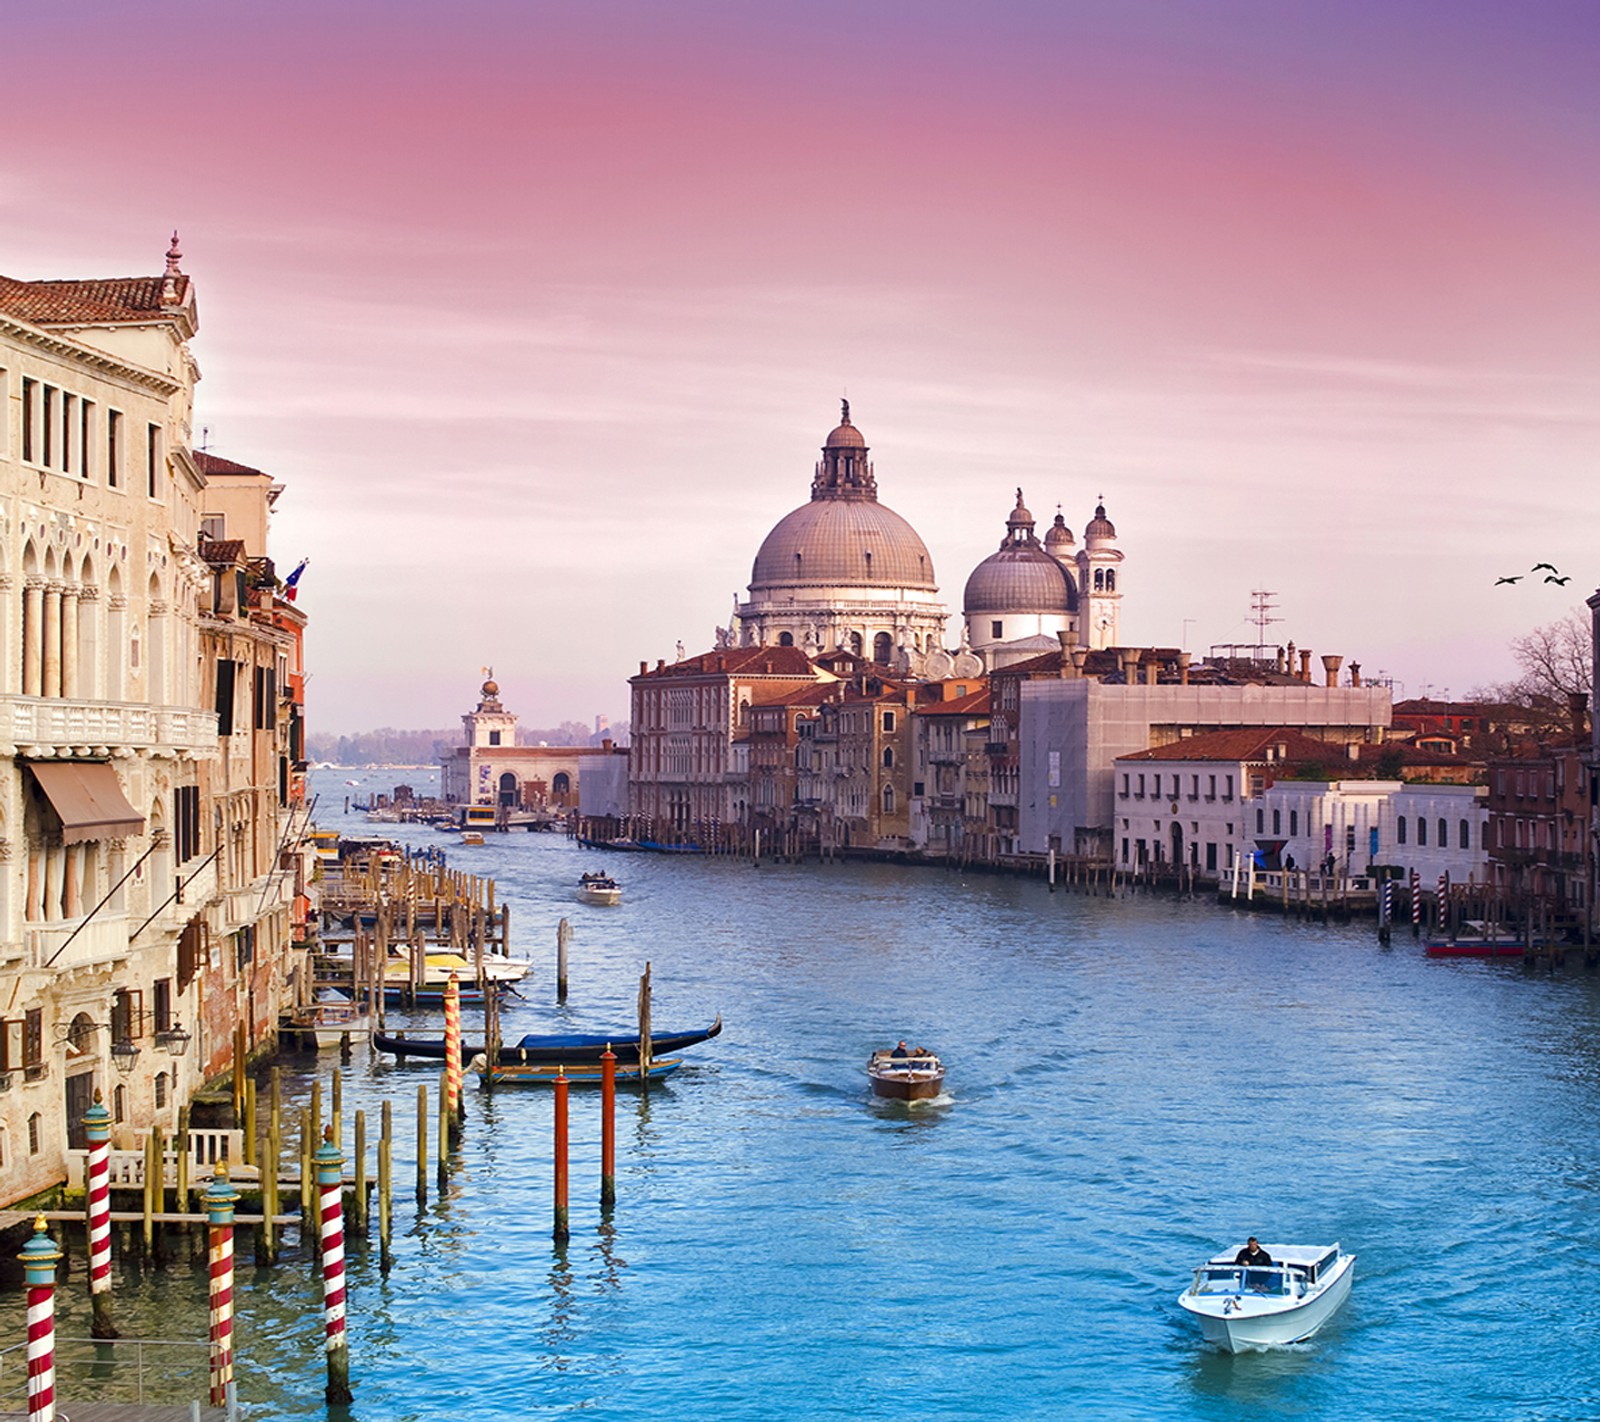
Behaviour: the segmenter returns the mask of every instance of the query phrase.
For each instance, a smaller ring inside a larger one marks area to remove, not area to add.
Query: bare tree
[[[1481,689],[1477,697],[1523,707],[1530,712],[1530,721],[1548,733],[1559,733],[1572,729],[1571,712],[1572,697],[1581,696],[1587,703],[1593,692],[1593,652],[1589,619],[1581,612],[1575,610],[1563,618],[1541,626],[1509,643],[1519,674],[1511,680]]]

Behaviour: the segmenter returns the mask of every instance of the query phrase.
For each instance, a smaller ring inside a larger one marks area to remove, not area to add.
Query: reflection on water
[[[671,1084],[617,1095],[617,1212],[599,1215],[599,1093],[571,1096],[571,1243],[552,1248],[551,1094],[472,1088],[448,1185],[413,1204],[417,1084],[436,1090],[436,1069],[375,1058],[297,1057],[284,1075],[285,1110],[302,1105],[312,1076],[342,1072],[346,1117],[363,1107],[374,1156],[381,1100],[394,1101],[395,1269],[380,1279],[375,1238],[350,1240],[350,1331],[356,1417],[434,1420],[473,1406],[514,1417],[948,1419],[1367,1417],[1566,1416],[1600,1389],[1586,1349],[1572,1347],[1573,1301],[1597,1297],[1589,1242],[1600,1179],[1600,998],[1595,977],[1428,961],[1402,936],[1386,954],[1363,926],[1325,927],[1158,899],[1049,895],[1042,884],[867,865],[801,866],[616,855],[625,901],[607,912],[579,912],[570,889],[587,858],[556,836],[497,841],[492,862],[518,941],[537,964],[524,1001],[507,1004],[504,1032],[628,1029],[643,962],[652,961],[658,1031],[725,1018],[723,1036],[692,1049]],[[1251,1232],[1288,1241],[1341,1242],[1362,1257],[1353,1297],[1329,1328],[1302,1348],[1233,1357],[1207,1349],[1175,1303],[1196,1259]],[[240,1268],[240,1390],[256,1419],[321,1415],[320,1294],[310,1245],[290,1230],[280,1268]],[[119,1262],[123,1331],[204,1338],[204,1256],[185,1252],[163,1271]],[[950,1073],[942,1098],[911,1107],[871,1097],[861,1070],[871,1048],[905,1034],[937,1045]],[[553,1004],[555,923],[573,924],[569,1003]],[[88,1332],[81,1260],[61,1294],[64,1331]],[[435,1036],[436,1017],[395,1013],[391,1024]],[[21,1297],[4,1296],[11,1337],[21,1337]],[[1538,1276],[1504,1267],[1509,1257],[1540,1259]]]

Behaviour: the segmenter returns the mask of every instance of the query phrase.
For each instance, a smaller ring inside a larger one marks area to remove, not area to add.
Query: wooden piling
[[[602,1065],[601,1174],[600,1204],[603,1215],[609,1216],[615,1208],[615,1077],[616,1057],[609,1043],[600,1060]]]
[[[257,1109],[257,1084],[254,1078],[247,1076],[245,1090],[245,1111],[242,1147],[245,1162],[252,1162],[256,1159],[258,1142]]]
[[[313,1161],[317,1143],[313,1130],[313,1115],[310,1108],[302,1108],[300,1115],[299,1165],[300,1169],[300,1205],[303,1229],[314,1230],[315,1212],[315,1194]]]
[[[428,1191],[428,1132],[429,1116],[426,1084],[422,1083],[417,1087],[416,1158],[416,1194],[419,1205],[426,1202]]]
[[[342,1148],[342,1087],[343,1075],[336,1070],[332,1075],[330,1085],[330,1113],[329,1122],[332,1132],[332,1141],[334,1145]]]
[[[568,973],[571,930],[570,921],[565,917],[561,917],[557,927],[557,968],[556,983],[558,1004],[566,1002],[568,993]]]
[[[386,1276],[392,1264],[391,1247],[392,1211],[392,1103],[386,1098],[382,1104],[378,1161],[378,1189],[380,1260],[380,1271]]]
[[[189,1199],[190,1136],[189,1129],[190,1108],[184,1105],[178,1112],[178,1127],[174,1138],[175,1160],[175,1200],[177,1212],[181,1214],[188,1213]]]
[[[451,1112],[447,1072],[441,1070],[438,1094],[437,1175],[441,1192],[448,1183]]]
[[[554,1122],[553,1163],[554,1183],[553,1238],[558,1245],[567,1243],[569,1236],[568,1184],[568,1081],[564,1074],[564,1067],[559,1067],[553,1083],[554,1095]]]
[[[354,1120],[354,1196],[352,1210],[355,1231],[365,1236],[368,1231],[367,1167],[366,1156],[366,1123],[364,1110],[357,1109]]]

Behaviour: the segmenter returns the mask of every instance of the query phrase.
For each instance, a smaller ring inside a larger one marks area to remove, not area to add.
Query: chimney
[[[660,671],[664,670],[665,662],[664,664],[664,659],[658,659],[656,670]]]
[[[1358,688],[1362,685],[1360,663],[1352,662],[1349,669],[1351,686]]]
[[[648,663],[644,660],[640,660],[640,676],[644,675],[648,673]]]
[[[601,742],[601,747],[604,752],[608,753],[612,751],[614,747],[614,741],[609,737],[604,737]]]
[[[1342,656],[1334,655],[1323,655],[1320,659],[1325,671],[1325,684],[1329,687],[1338,687],[1338,673],[1343,661]]]
[[[1311,679],[1310,665],[1313,653],[1309,650],[1303,650],[1299,653],[1300,667],[1297,675],[1302,682],[1310,685]]]
[[[1135,683],[1135,670],[1139,661],[1139,654],[1137,650],[1129,649],[1123,649],[1117,653],[1122,669],[1125,684],[1130,685]]]
[[[1295,643],[1291,640],[1287,645],[1286,665],[1282,668],[1291,678],[1296,675],[1295,665],[1297,656]]]
[[[1284,648],[1280,646],[1276,650],[1275,671],[1281,674],[1285,669],[1285,653]]]
[[[1145,663],[1143,667],[1145,685],[1152,686],[1157,684],[1159,664],[1153,657],[1149,662]]]
[[[1089,649],[1076,645],[1070,652],[1070,659],[1074,669],[1074,675],[1081,678],[1084,674],[1084,669]]]
[[[1191,662],[1191,654],[1185,651],[1180,651],[1177,660],[1179,675],[1179,685],[1190,685],[1190,679],[1189,675]]]
[[[1074,630],[1069,629],[1058,631],[1056,635],[1064,653],[1070,653],[1071,649],[1078,644],[1078,633]]]

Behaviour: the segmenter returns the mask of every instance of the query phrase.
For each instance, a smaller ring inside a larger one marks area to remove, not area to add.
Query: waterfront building
[[[1559,918],[1581,923],[1589,910],[1592,875],[1590,835],[1590,775],[1585,763],[1589,740],[1587,726],[1569,744],[1538,747],[1526,755],[1492,761],[1488,774],[1489,863],[1492,879],[1509,902],[1544,905]],[[1585,707],[1575,706],[1581,726]]]
[[[968,681],[942,683],[947,698],[919,705],[912,716],[915,769],[913,775],[910,836],[913,848],[950,860],[984,856],[984,844],[972,842],[969,830],[973,820],[973,800],[986,798],[986,771],[981,789],[972,772],[983,763],[990,719],[990,693],[986,684],[973,689]]]
[[[754,560],[748,601],[736,605],[732,626],[719,632],[719,647],[793,647],[813,657],[838,648],[904,674],[922,674],[926,657],[940,651],[947,614],[940,601],[931,556],[911,524],[879,501],[875,473],[864,437],[850,419],[848,402],[844,402],[841,422],[827,437],[813,475],[810,500],[784,517],[765,538]]]
[[[292,930],[294,874],[278,872],[286,791],[297,772],[285,761],[289,735],[259,670],[277,678],[298,639],[254,539],[267,511],[243,512],[253,496],[213,489],[191,446],[198,306],[175,239],[159,276],[0,283],[0,744],[0,985],[7,1001],[0,1048],[0,1205],[28,1197],[66,1178],[69,1148],[83,1145],[82,1116],[98,1089],[111,1110],[118,1144],[156,1124],[170,1130],[193,1092],[225,1058],[240,1020],[257,1039],[274,1024],[287,974],[227,971],[203,984],[202,973],[242,954],[279,959]],[[226,749],[217,731],[223,664],[246,667]],[[201,517],[228,512],[211,498],[233,497],[244,533],[229,532],[203,557]]]
[[[506,709],[499,699],[499,687],[490,673],[480,688],[480,699],[474,710],[462,715],[465,744],[441,751],[441,798],[449,804],[491,806],[504,813],[557,811],[580,806],[582,770],[612,755],[614,749],[608,740],[597,746],[560,747],[518,745],[517,737],[518,716]]]
[[[639,674],[630,679],[631,742],[629,764],[629,814],[652,834],[691,838],[706,833],[709,826],[750,825],[750,735],[752,707],[836,678],[818,667],[795,645],[720,648],[669,664],[659,660],[653,670],[641,661]]]
[[[1431,885],[1442,871],[1463,882],[1470,874],[1483,878],[1485,843],[1481,786],[1431,779],[1438,756],[1397,745],[1348,740],[1341,745],[1293,728],[1270,725],[1198,734],[1116,758],[1116,861],[1123,870],[1185,866],[1201,878],[1216,880],[1232,873],[1236,859],[1253,857],[1266,870],[1327,868],[1342,875],[1365,874],[1376,865],[1407,874],[1416,869]],[[1421,779],[1401,781],[1420,768]]]
[[[1116,683],[1080,673],[1093,655],[1078,649],[1064,657],[1056,678],[1036,675],[1020,678],[1028,662],[992,677],[993,720],[998,722],[1006,678],[1016,680],[1016,702],[1006,713],[1016,717],[1015,850],[1001,839],[1000,853],[1066,853],[1112,859],[1117,849],[1116,758],[1205,732],[1254,726],[1294,727],[1329,744],[1336,760],[1351,742],[1378,744],[1389,719],[1387,688],[1322,686],[1284,677],[1285,684],[1203,684],[1190,679],[1186,656],[1169,672],[1159,659],[1129,648],[1121,653],[1127,666]],[[1007,746],[997,738],[990,766],[1005,765]],[[1339,659],[1327,658],[1329,682],[1335,678]]]

